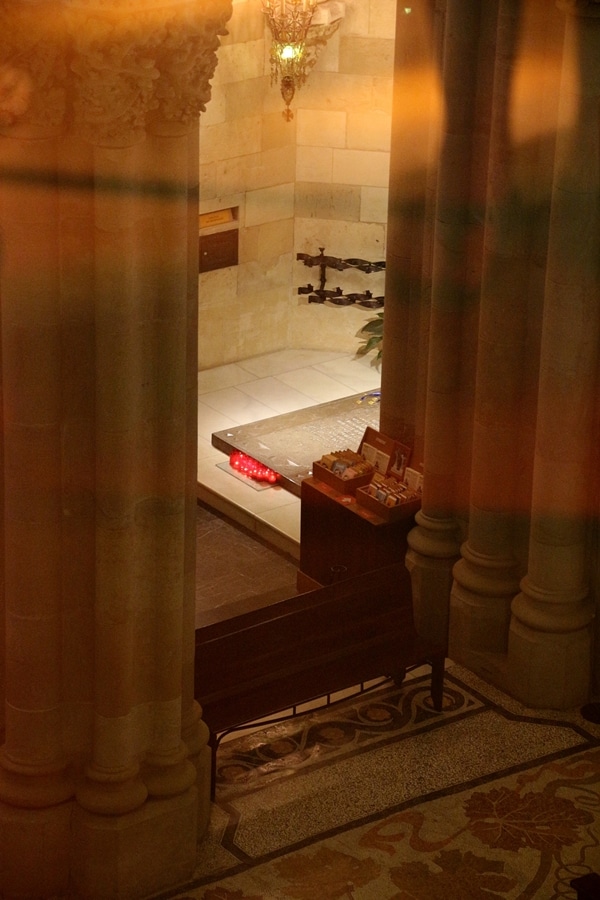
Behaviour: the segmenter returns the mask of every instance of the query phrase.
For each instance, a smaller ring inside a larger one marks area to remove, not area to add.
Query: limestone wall
[[[346,15],[293,102],[294,119],[287,123],[282,116],[283,102],[276,85],[271,86],[268,58],[269,36],[257,0],[238,0],[222,44],[210,102],[200,121],[200,176],[201,212],[234,207],[239,218],[239,264],[200,275],[199,368],[206,368],[287,347],[327,348],[354,351],[358,345],[356,331],[373,313],[355,307],[337,308],[309,303],[296,289],[310,282],[318,288],[318,271],[296,262],[296,252],[317,254],[322,245],[328,255],[382,260],[385,256],[396,0],[346,0]],[[371,290],[376,297],[383,294],[385,276],[328,272],[328,287],[341,287],[345,292]]]

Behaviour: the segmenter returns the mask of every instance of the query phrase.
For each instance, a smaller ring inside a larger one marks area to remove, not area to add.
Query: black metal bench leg
[[[211,753],[211,763],[210,786],[210,797],[211,801],[214,801],[216,788],[216,760],[218,747],[218,743],[217,735],[211,731],[209,737],[208,745],[209,745]]]
[[[435,710],[441,712],[443,708],[443,693],[445,662],[445,654],[441,652],[431,656],[431,692],[432,702]]]

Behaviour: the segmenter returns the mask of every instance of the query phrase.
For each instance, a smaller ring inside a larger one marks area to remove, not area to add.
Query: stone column
[[[417,525],[408,535],[407,567],[411,570],[416,628],[436,641],[446,643],[452,566],[458,556],[461,536],[459,517],[465,514],[465,496],[469,488],[461,480],[460,472],[468,468],[468,457],[459,437],[468,431],[471,412],[471,384],[476,353],[471,341],[463,337],[472,331],[468,324],[477,314],[477,262],[481,237],[472,225],[471,209],[473,185],[473,126],[478,112],[474,88],[478,81],[478,53],[482,16],[490,16],[490,3],[486,14],[468,0],[449,0],[446,12],[443,80],[445,106],[444,127],[438,178],[434,233],[432,287],[424,444],[424,481],[422,509],[416,516]]]
[[[598,513],[590,506],[597,480],[597,387],[599,361],[600,319],[598,311],[600,240],[600,155],[598,119],[600,100],[600,4],[586,0],[565,0],[559,4],[567,16],[551,218],[541,353],[528,572],[512,605],[508,658],[513,693],[529,705],[565,708],[583,703],[589,695],[593,606],[589,593],[588,532],[592,516]]]
[[[15,3],[0,12],[0,30],[13,45],[0,48],[0,79],[14,79],[0,95],[1,314],[2,378],[6,425],[3,440],[3,563],[5,583],[6,660],[3,664],[5,741],[0,762],[0,894],[43,899],[73,890],[82,898],[111,897],[133,900],[176,885],[191,876],[196,860],[197,821],[207,822],[209,771],[206,731],[193,698],[193,631],[195,522],[196,342],[198,114],[209,96],[219,36],[232,9],[228,0],[199,4],[186,0]]]
[[[3,744],[0,754],[0,893],[7,897],[28,889],[42,897],[47,884],[62,890],[67,884],[65,871],[70,807],[74,786],[63,742],[62,673],[61,494],[61,321],[58,242],[59,196],[54,178],[65,98],[53,74],[54,63],[63,55],[60,43],[47,27],[46,15],[37,29],[34,11],[15,6],[0,11],[0,203],[0,321],[3,424],[2,435],[2,593],[0,604],[5,640],[0,662],[3,669]],[[54,90],[52,103],[47,104],[37,81]],[[46,73],[35,42],[46,42]],[[39,833],[47,835],[43,852],[40,848]]]
[[[517,539],[516,524],[523,519],[523,508],[518,516],[517,491],[522,444],[527,442],[527,415],[521,409],[526,383],[524,363],[529,305],[523,298],[523,286],[530,284],[529,261],[531,238],[527,231],[530,219],[520,214],[527,201],[518,183],[510,127],[512,91],[522,6],[518,0],[501,0],[499,13],[492,94],[488,185],[485,198],[486,219],[478,343],[468,539],[461,548],[462,559],[455,565],[451,601],[449,656],[476,670],[488,670],[496,654],[505,654],[511,602],[518,590],[520,573],[514,545]]]
[[[183,571],[184,577],[183,629],[181,688],[182,698],[182,737],[188,747],[188,757],[196,767],[199,800],[198,813],[198,834],[203,835],[208,825],[210,810],[211,775],[212,755],[208,745],[209,731],[202,718],[202,709],[194,697],[196,602],[196,548],[197,494],[197,444],[196,439],[198,426],[197,407],[198,373],[198,240],[197,236],[199,183],[198,148],[199,132],[195,130],[188,134],[188,151],[189,191],[190,201],[187,207],[188,218],[187,235],[187,302],[186,401],[186,431],[194,440],[187,440],[186,475],[186,521]]]
[[[430,248],[433,222],[443,108],[442,89],[439,68],[442,30],[430,2],[405,10],[398,6],[396,27],[393,110],[387,238],[385,325],[383,343],[380,431],[414,447],[414,460],[421,462],[423,457],[423,428],[428,347],[431,282]]]

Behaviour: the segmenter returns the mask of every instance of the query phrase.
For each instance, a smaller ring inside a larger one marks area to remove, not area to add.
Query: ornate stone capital
[[[199,112],[205,109],[211,93],[210,81],[216,68],[219,36],[227,33],[225,27],[232,11],[232,0],[53,0],[31,4],[0,0],[0,29],[4,35],[0,52],[0,129],[23,124],[72,128],[91,143],[112,146],[127,146],[141,139],[147,130],[171,133],[184,133],[194,126]]]
[[[45,129],[61,126],[66,108],[66,39],[60,3],[56,0],[42,4],[16,3],[9,0],[0,0],[0,32],[2,36],[0,43],[0,130],[25,122],[30,127]]]

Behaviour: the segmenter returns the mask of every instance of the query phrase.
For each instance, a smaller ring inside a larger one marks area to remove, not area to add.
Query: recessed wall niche
[[[238,263],[239,247],[238,207],[229,207],[199,215],[199,272],[202,273],[239,264]]]

